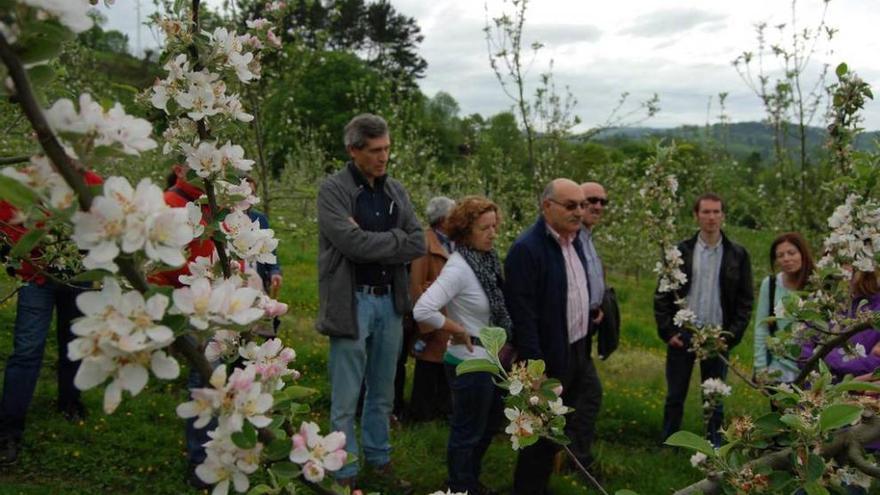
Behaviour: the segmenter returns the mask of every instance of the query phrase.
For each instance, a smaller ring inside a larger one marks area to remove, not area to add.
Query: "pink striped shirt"
[[[589,317],[589,292],[586,272],[573,244],[574,236],[563,237],[548,225],[547,230],[560,245],[566,267],[566,278],[568,282],[567,301],[567,316],[569,343],[573,343],[587,336]]]

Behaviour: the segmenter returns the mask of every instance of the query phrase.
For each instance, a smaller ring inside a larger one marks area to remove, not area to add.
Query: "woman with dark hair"
[[[789,232],[780,235],[772,243],[770,249],[770,260],[771,270],[780,269],[778,273],[771,274],[762,281],[755,316],[754,369],[755,373],[768,372],[775,381],[789,383],[797,376],[799,370],[795,361],[781,356],[776,356],[767,349],[767,340],[779,330],[787,327],[792,322],[784,318],[767,320],[776,314],[775,308],[783,299],[793,291],[803,290],[814,269],[814,265],[808,244],[802,235],[796,232]]]
[[[413,311],[415,320],[437,329],[450,332],[451,342],[443,356],[452,396],[452,416],[447,454],[447,463],[450,491],[477,495],[494,493],[479,482],[481,462],[494,434],[500,427],[503,406],[500,391],[493,381],[493,376],[486,372],[467,373],[456,377],[455,369],[458,364],[466,360],[489,357],[479,340],[479,332],[483,327],[494,326],[510,330],[511,324],[502,293],[502,266],[493,246],[500,220],[498,206],[486,198],[471,196],[460,200],[447,218],[447,234],[456,244],[455,252],[449,257],[438,277],[419,299]],[[440,311],[446,307],[446,316]]]

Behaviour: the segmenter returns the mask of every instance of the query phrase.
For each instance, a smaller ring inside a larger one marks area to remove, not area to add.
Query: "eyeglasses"
[[[603,206],[607,206],[609,202],[610,201],[606,198],[596,197],[587,197],[585,201],[591,204],[600,204]]]
[[[578,202],[572,201],[566,202],[564,203],[548,197],[548,200],[563,207],[564,208],[569,211],[573,211],[579,208],[584,210],[587,209],[588,205],[587,201]]]

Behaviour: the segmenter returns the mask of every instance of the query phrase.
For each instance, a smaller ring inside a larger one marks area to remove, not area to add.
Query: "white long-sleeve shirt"
[[[474,272],[460,254],[454,252],[449,258],[438,277],[417,301],[413,310],[414,319],[433,328],[439,328],[444,325],[447,317],[441,311],[445,306],[448,317],[459,324],[472,336],[479,337],[479,330],[490,325],[491,310],[488,299]],[[477,358],[487,358],[488,354],[483,347],[474,346],[474,352],[468,352],[465,345],[458,344],[447,347],[447,353],[459,360],[465,360]]]

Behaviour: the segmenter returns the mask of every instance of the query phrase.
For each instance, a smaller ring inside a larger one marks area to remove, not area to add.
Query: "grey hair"
[[[429,225],[434,226],[448,216],[450,212],[455,205],[455,201],[445,196],[438,196],[429,200],[426,209],[426,215]]]
[[[367,144],[367,140],[379,138],[388,135],[388,127],[387,123],[383,118],[373,114],[365,113],[353,118],[344,128],[344,144],[346,148],[363,149]]]
[[[555,180],[548,183],[544,189],[541,198],[542,202],[555,196],[555,186],[554,184]]]

